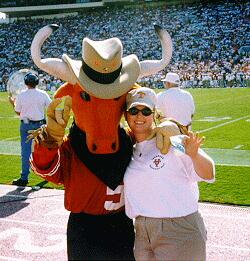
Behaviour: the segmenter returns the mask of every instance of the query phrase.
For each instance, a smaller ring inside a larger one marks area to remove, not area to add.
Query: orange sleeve
[[[35,174],[36,174],[47,180],[57,184],[63,184],[63,178],[61,174],[60,161],[61,163],[59,148],[51,149],[49,149],[41,145],[37,144],[36,143],[34,147],[34,151],[31,155],[30,160],[31,167]]]

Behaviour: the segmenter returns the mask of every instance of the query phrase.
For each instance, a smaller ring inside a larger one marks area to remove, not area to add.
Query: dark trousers
[[[126,216],[124,212],[121,212],[109,215],[90,215],[82,213],[77,214],[71,213],[69,217],[67,231],[67,243],[68,259],[71,260],[122,260],[135,260],[133,255],[134,239],[134,231],[133,222]]]

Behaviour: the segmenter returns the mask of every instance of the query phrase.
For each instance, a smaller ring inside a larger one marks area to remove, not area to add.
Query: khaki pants
[[[180,260],[191,261],[202,261],[206,260],[206,230],[202,218],[198,212],[196,212],[187,216],[175,218],[153,218],[138,216],[135,221],[135,229],[136,233],[134,254],[137,261],[143,260],[144,261],[158,260],[167,261]]]

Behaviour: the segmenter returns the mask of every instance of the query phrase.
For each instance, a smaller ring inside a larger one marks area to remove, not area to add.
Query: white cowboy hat
[[[140,63],[136,55],[132,54],[122,58],[123,52],[123,47],[121,41],[117,38],[112,38],[101,41],[94,41],[84,37],[82,44],[82,61],[71,59],[68,55],[64,54],[63,59],[72,71],[78,82],[89,94],[99,98],[106,99],[115,98],[120,96],[130,90],[139,77],[140,71]]]
[[[178,74],[176,73],[168,72],[170,73],[167,73],[166,77],[161,81],[166,82],[177,84],[181,83],[180,82],[180,78]]]

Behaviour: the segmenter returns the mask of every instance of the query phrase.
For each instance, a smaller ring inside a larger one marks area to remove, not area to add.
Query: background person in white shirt
[[[159,93],[157,99],[157,106],[156,104],[157,109],[162,115],[162,117],[167,118],[172,118],[181,124],[185,126],[190,130],[192,120],[195,110],[195,106],[193,98],[191,94],[187,91],[180,89],[180,80],[179,75],[175,73],[169,72],[166,76],[162,81],[164,86],[167,90]]]
[[[13,107],[15,111],[20,117],[21,122],[20,125],[21,147],[21,160],[22,164],[21,177],[18,179],[13,180],[12,184],[19,186],[25,186],[28,184],[28,180],[30,171],[30,166],[29,159],[31,152],[31,140],[27,142],[27,138],[29,134],[28,131],[38,129],[42,125],[46,123],[45,118],[45,110],[51,102],[49,95],[44,91],[36,88],[39,82],[39,77],[35,74],[30,72],[25,75],[24,78],[25,85],[27,86],[27,90],[24,91],[17,95],[16,99],[10,96],[9,95],[9,100]]]
[[[215,170],[213,160],[199,147],[204,140],[191,131],[184,139],[185,153],[172,146],[167,154],[163,154],[156,148],[154,139],[146,140],[151,133],[154,125],[154,113],[156,102],[156,95],[153,90],[146,88],[140,88],[129,92],[127,96],[127,110],[125,116],[129,126],[133,133],[136,141],[132,159],[126,171],[124,179],[124,188],[126,213],[131,219],[135,219],[135,231],[136,231],[134,252],[136,260],[206,260],[206,230],[202,219],[198,211],[198,202],[199,196],[198,181],[214,182]]]

